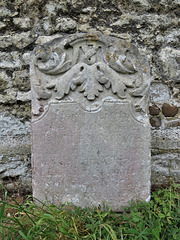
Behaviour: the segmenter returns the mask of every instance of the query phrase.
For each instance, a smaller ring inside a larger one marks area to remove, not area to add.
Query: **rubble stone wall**
[[[31,109],[30,105],[31,96],[29,74],[29,65],[30,53],[37,44],[45,43],[48,35],[49,40],[65,34],[80,32],[93,32],[98,31],[106,35],[110,35],[119,37],[129,40],[140,48],[148,57],[151,69],[152,79],[150,91],[150,102],[149,111],[150,121],[152,128],[152,185],[155,186],[168,183],[170,178],[174,178],[176,182],[180,182],[180,113],[179,109],[180,105],[180,48],[180,0],[25,0],[1,0],[0,5],[0,183],[4,184],[8,190],[22,192],[31,192],[30,127]]]

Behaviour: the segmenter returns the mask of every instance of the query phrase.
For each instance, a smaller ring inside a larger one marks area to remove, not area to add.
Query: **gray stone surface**
[[[165,103],[173,104],[180,107],[180,90],[179,83],[180,79],[179,70],[180,69],[179,52],[180,43],[179,38],[180,14],[179,12],[180,0],[162,0],[158,1],[136,0],[127,1],[117,0],[93,0],[89,1],[81,0],[48,0],[44,1],[36,0],[16,0],[18,1],[0,0],[0,34],[1,38],[0,51],[0,68],[4,69],[0,71],[0,112],[9,116],[14,116],[23,122],[30,121],[31,110],[30,105],[31,92],[29,90],[30,83],[29,76],[29,54],[36,45],[44,43],[51,40],[59,35],[64,35],[65,32],[70,33],[81,32],[85,33],[95,31],[99,31],[103,34],[130,40],[148,55],[153,81],[151,88],[151,104],[156,104],[161,110],[157,117],[161,122],[159,132],[165,128],[169,128],[168,134],[173,136],[176,129],[180,124],[180,113],[176,114],[174,118],[165,117],[162,113],[162,105]],[[166,134],[161,133],[156,141],[158,147],[163,140],[164,144],[163,149],[155,149],[161,153],[160,158],[168,152],[174,154],[173,143],[169,148],[169,137],[167,140],[167,150],[166,147]],[[25,134],[9,142],[11,153],[16,158],[18,149],[13,146],[18,145],[20,137],[24,138]],[[159,175],[155,173],[152,177],[153,185],[157,182],[166,183],[165,179],[159,171]],[[28,152],[24,152],[22,159],[26,159],[30,152],[30,147]],[[152,127],[152,133],[154,138],[153,132],[157,130]],[[180,178],[177,177],[175,181],[180,182]],[[10,138],[7,134],[6,142]],[[4,175],[0,175],[0,179],[4,178]],[[27,139],[29,139],[29,133],[27,133]],[[29,165],[29,173],[32,171]],[[154,149],[152,149],[152,154],[154,154]],[[62,22],[66,23],[64,27]],[[15,187],[19,188],[20,184]]]
[[[171,149],[175,150],[179,150],[180,148],[180,127],[173,127],[175,128],[161,129],[157,129],[152,132],[152,142],[151,147],[154,149],[163,150],[161,149],[171,150]]]
[[[19,119],[14,117],[15,116],[5,116],[4,114],[0,114],[0,126],[1,124],[0,133],[0,154],[4,156],[13,156],[13,153],[20,154],[20,155],[27,154],[29,153],[30,145],[30,123],[28,122],[22,123]]]
[[[153,83],[150,88],[150,100],[153,102],[160,102],[169,101],[170,99],[170,91],[167,85],[160,83]]]
[[[14,192],[31,192],[31,172],[29,169],[31,165],[30,158],[30,126],[29,122],[22,123],[19,119],[12,116],[5,116],[4,114],[0,114],[0,172],[0,176],[1,178],[0,183],[4,185],[6,189]],[[11,185],[15,187],[11,190]]]
[[[149,132],[146,125],[139,122],[132,116],[130,107],[128,103],[105,101],[101,108],[94,112],[85,111],[75,103],[63,103],[51,104],[45,116],[33,123],[32,130],[33,134],[32,138],[33,144],[32,152],[33,162],[33,196],[43,201],[47,200],[56,204],[67,202],[71,202],[76,205],[84,206],[97,206],[103,203],[112,205],[114,209],[120,210],[120,206],[128,204],[128,201],[137,199],[148,200],[150,187],[150,169]]]
[[[56,21],[56,30],[59,31],[63,32],[67,32],[71,30],[74,30],[75,29],[77,24],[73,19],[69,18],[64,18],[60,17],[62,18],[57,18]]]
[[[174,181],[178,181],[180,173],[179,171],[180,165],[180,154],[175,152],[173,153],[158,154],[153,156],[152,157],[152,175],[151,177],[152,181],[152,185],[156,185],[167,184],[169,183],[169,179],[172,178],[176,180]]]
[[[31,24],[30,25],[31,21],[29,17],[23,18],[21,18],[17,17],[19,18],[15,18],[14,17],[13,22],[15,25],[23,30],[26,30],[30,28]]]
[[[33,41],[33,39],[31,35],[31,34],[30,30],[29,32],[25,32],[18,34],[11,35],[13,34],[8,35],[0,36],[0,44],[1,48],[5,48],[14,46],[20,49],[24,48],[31,44]]]
[[[32,158],[33,180],[33,196],[42,201],[47,200],[56,204],[68,202],[84,207],[89,206],[107,204],[112,205],[114,210],[119,210],[131,200],[139,199],[148,201],[150,197],[150,132],[147,113],[148,93],[150,81],[149,67],[145,57],[141,56],[136,47],[127,41],[117,38],[97,34],[78,34],[56,39],[35,49],[32,55],[31,72],[32,100]]]
[[[4,52],[0,52],[0,68],[5,69],[17,68],[21,68],[23,64],[21,57],[21,54],[16,51],[13,51],[9,53]]]

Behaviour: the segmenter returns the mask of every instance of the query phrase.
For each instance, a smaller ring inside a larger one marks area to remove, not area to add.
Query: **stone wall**
[[[168,183],[170,177],[174,178],[177,183],[180,179],[180,113],[179,109],[180,103],[179,87],[180,81],[180,37],[179,33],[180,17],[180,0],[25,0],[1,0],[0,7],[0,180],[10,191],[31,192],[30,132],[30,119],[31,113],[30,102],[31,96],[29,74],[29,63],[30,53],[37,44],[43,43],[48,36],[49,40],[67,33],[100,31],[102,34],[115,36],[129,40],[136,45],[148,56],[151,68],[152,80],[150,92],[150,105],[149,109],[150,121],[152,128],[152,182],[153,186]]]

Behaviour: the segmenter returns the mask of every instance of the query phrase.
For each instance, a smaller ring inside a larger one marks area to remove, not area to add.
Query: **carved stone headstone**
[[[69,202],[83,207],[102,204],[112,205],[114,210],[120,210],[122,205],[127,205],[129,201],[139,199],[148,201],[150,197],[150,131],[147,113],[148,91],[150,83],[150,74],[146,57],[142,57],[137,48],[127,41],[114,37],[105,36],[98,34],[75,34],[56,39],[36,48],[32,55],[31,72],[32,98],[32,159],[33,181],[33,196],[42,201],[49,201],[55,204]]]

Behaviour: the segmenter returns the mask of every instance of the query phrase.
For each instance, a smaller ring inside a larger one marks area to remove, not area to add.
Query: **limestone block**
[[[11,192],[31,192],[31,175],[30,162],[30,158],[29,156],[19,155],[14,154],[13,157],[5,154],[3,155],[0,154],[0,174],[2,182],[6,189],[10,191]]]
[[[13,17],[19,14],[17,13],[19,12],[12,11],[5,7],[1,6],[0,7],[0,17]]]
[[[48,17],[44,17],[46,18],[43,18],[43,28],[47,34],[51,34],[55,32],[55,29],[51,21]]]
[[[23,61],[20,53],[16,51],[13,51],[9,53],[5,52],[0,52],[0,68],[5,69],[17,68],[21,68],[23,65]]]
[[[17,119],[13,116],[4,116],[2,113],[0,116],[0,121],[1,125],[0,134],[1,138],[3,136],[9,136],[26,135],[29,131],[30,133],[30,123],[26,122],[27,123],[23,123],[18,119]]]
[[[3,113],[5,117],[6,116],[12,117],[13,116],[23,123],[25,123],[24,124],[30,120],[31,116],[31,110],[30,101],[23,99],[25,100],[18,99],[18,97],[26,98],[21,95],[20,96],[17,92],[16,100],[12,103],[14,104],[0,104],[0,113]],[[17,101],[17,100],[21,100],[19,101]],[[26,97],[28,97],[27,95]]]
[[[26,18],[13,18],[13,22],[15,25],[23,30],[26,30],[30,28],[31,26],[31,22],[29,17],[24,17]]]
[[[179,127],[180,125],[180,118],[174,120],[170,120],[166,121],[165,119],[164,124],[166,128]]]
[[[179,30],[174,30],[170,29],[170,30],[165,32],[162,36],[162,34],[159,34],[156,38],[156,42],[160,45],[164,45],[166,44],[178,47],[180,46],[179,41]],[[174,21],[174,25],[179,25],[179,22],[178,21]],[[173,24],[172,22],[171,24]]]
[[[0,72],[0,103],[12,103],[16,101],[16,92],[12,87],[12,79],[7,75],[6,71],[2,70]]]
[[[151,87],[150,88],[150,98],[151,102],[160,102],[169,101],[171,97],[170,95],[170,91],[167,85],[160,83],[152,83]]]
[[[9,187],[8,190],[13,191],[24,191],[25,189],[30,192],[31,188],[30,177],[31,179],[30,156],[30,123],[28,122],[23,123],[18,119],[13,116],[8,116],[1,112],[0,117],[0,171],[0,175],[3,182],[3,185]],[[12,179],[14,185],[14,189],[11,189],[10,185],[7,185],[13,183],[7,179]]]
[[[6,90],[6,89],[10,88],[12,84],[11,83],[10,78],[7,74],[6,71],[2,70],[0,72],[0,89],[1,93],[5,92]]]
[[[0,117],[0,126],[1,124],[0,133],[0,154],[5,155],[20,154],[22,155],[29,154],[30,146],[30,123],[28,122],[23,123],[18,119],[13,116],[7,116],[1,112]]]
[[[123,205],[128,205],[129,201],[133,199],[149,200],[150,196],[150,129],[147,111],[148,101],[148,92],[151,78],[147,58],[141,55],[136,47],[129,42],[119,38],[106,36],[97,33],[93,34],[75,34],[56,39],[36,48],[31,57],[31,72],[32,112],[32,160],[33,182],[33,196],[42,201],[48,200],[56,204],[69,202],[82,207],[105,204],[112,205],[114,210],[120,210]]]
[[[143,7],[145,9],[149,9],[150,8],[150,4],[148,0],[132,0],[133,3],[138,5],[139,7]]]
[[[156,185],[167,184],[169,183],[169,179],[172,178],[177,182],[180,176],[180,154],[178,153],[162,153],[164,154],[160,154],[152,156],[152,185]]]
[[[4,29],[6,26],[6,24],[4,22],[0,21],[0,30]]]
[[[22,91],[25,91],[26,92],[30,90],[30,85],[29,74],[28,70],[23,70],[19,71],[14,71],[13,74],[13,86],[17,88]]]
[[[56,38],[62,37],[62,34],[58,34],[60,33],[56,34],[55,34],[51,36],[39,36],[36,41],[35,43],[39,45],[41,45],[49,41],[51,41]]]
[[[27,102],[27,101],[31,100],[32,96],[31,98],[31,91],[25,92],[18,91],[17,96],[17,100],[19,100],[23,102]]]
[[[132,26],[133,26],[133,30],[135,28],[140,29],[145,27],[142,26],[146,26],[149,28],[144,31],[143,30],[141,38],[142,37],[143,39],[143,32],[145,36],[144,37],[146,40],[146,35],[148,34],[147,30],[149,29],[151,32],[152,33],[153,33],[155,29],[159,29],[163,27],[166,29],[167,28],[173,25],[178,25],[178,21],[176,17],[172,17],[171,15],[165,14],[153,14],[153,17],[152,14],[147,13],[139,15],[138,13],[125,13],[127,14],[123,14],[117,18],[119,19],[111,24],[111,26],[113,26],[126,27],[127,25]],[[176,37],[177,39],[178,35],[178,31],[176,30],[170,30],[170,32],[165,32],[165,38],[172,38],[172,36]],[[158,37],[156,38],[157,40],[158,38]],[[155,35],[154,38],[155,39]]]
[[[49,16],[54,15],[56,15],[56,8],[57,6],[55,5],[57,4],[51,1],[45,5],[45,9],[47,12]],[[60,3],[59,3],[60,5],[62,4]]]
[[[10,46],[14,46],[20,49],[21,49],[27,46],[33,42],[33,37],[32,39],[31,33],[29,30],[28,32],[24,32],[19,34],[9,35],[0,36],[0,43],[1,47],[5,48]]]
[[[16,101],[16,96],[17,94],[15,90],[10,88],[11,89],[6,89],[4,93],[5,94],[0,94],[0,103],[10,104],[11,103],[15,103]]]
[[[165,150],[172,150],[170,149],[176,150],[180,149],[180,128],[178,127],[173,127],[175,128],[161,129],[157,129],[152,131],[152,149]]]
[[[168,80],[173,80],[176,84],[176,82],[179,83],[180,81],[180,50],[175,49],[173,48],[167,47],[162,49],[159,55],[161,60],[164,72],[164,74]]]
[[[131,22],[134,21],[138,21],[138,20],[140,21],[141,19],[142,18],[136,15],[128,14],[124,14],[122,15],[121,15],[117,21],[111,24],[112,28],[114,26],[123,27],[127,27],[125,26],[130,25]]]
[[[165,6],[168,6],[169,8],[169,4],[173,5],[171,6],[178,7],[180,5],[180,1],[178,0],[172,0],[171,3],[168,2],[170,1],[166,0],[161,0],[160,3],[161,4]]]
[[[56,21],[56,28],[57,32],[58,30],[62,32],[67,32],[71,30],[74,30],[75,29],[77,25],[76,21],[72,20],[74,19],[68,18],[57,18]]]
[[[25,175],[25,170],[26,170],[24,166],[23,162],[20,161],[20,157],[18,156],[14,156],[13,158],[11,157],[8,158],[6,163],[3,162],[3,165],[0,161],[0,170],[1,178],[10,177],[15,177],[23,175]],[[2,158],[3,160],[3,155]]]

